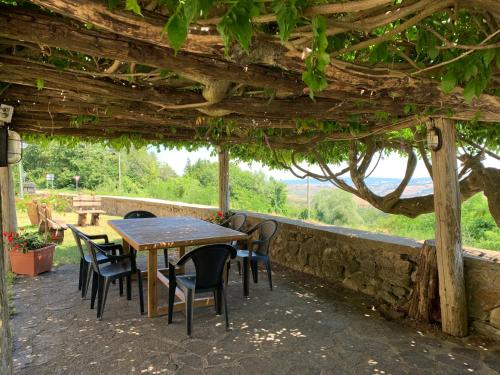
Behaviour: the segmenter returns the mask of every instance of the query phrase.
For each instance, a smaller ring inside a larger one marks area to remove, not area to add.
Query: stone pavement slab
[[[213,307],[196,308],[194,315],[193,337],[186,337],[184,314],[174,313],[174,323],[168,326],[166,317],[148,318],[139,314],[136,282],[132,286],[132,302],[118,296],[118,286],[111,286],[103,321],[96,321],[95,311],[89,309],[89,301],[81,299],[77,290],[77,266],[66,265],[34,278],[18,277],[14,285],[14,301],[17,312],[12,319],[14,346],[15,373],[28,375],[57,374],[117,374],[319,374],[500,374],[500,349],[475,337],[461,340],[448,338],[435,331],[427,331],[401,322],[387,321],[376,311],[373,300],[341,287],[329,285],[301,274],[277,267],[274,274],[275,290],[269,292],[266,275],[262,273],[258,284],[251,284],[250,299],[243,299],[241,281],[236,272],[232,273],[228,294],[232,331],[225,332],[223,316],[216,316]],[[160,286],[159,295],[166,301],[166,289]]]

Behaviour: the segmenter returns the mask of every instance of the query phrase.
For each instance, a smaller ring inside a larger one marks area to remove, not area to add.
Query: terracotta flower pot
[[[9,254],[12,269],[12,273],[33,276],[35,276],[41,273],[49,271],[52,269],[53,261],[53,255],[55,248],[55,244],[52,244],[36,250],[31,250],[26,253],[15,251],[10,251]]]

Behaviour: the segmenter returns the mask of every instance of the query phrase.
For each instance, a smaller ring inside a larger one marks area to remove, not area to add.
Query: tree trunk
[[[230,208],[229,189],[229,156],[227,151],[221,150],[219,149],[218,153],[219,165],[219,206],[220,210],[224,213],[228,212]]]
[[[435,211],[436,221],[436,248],[439,279],[439,289],[443,331],[451,335],[461,337],[466,336],[468,331],[466,296],[464,277],[460,221],[461,215],[460,208],[460,195],[457,170],[455,128],[453,120],[443,119],[436,119],[433,124],[441,132],[442,146],[440,150],[432,152],[432,157]]]
[[[422,322],[429,323],[438,319],[440,314],[439,305],[439,288],[437,262],[435,242],[428,240],[424,242],[419,259],[415,285],[408,304],[408,316],[412,319]]]

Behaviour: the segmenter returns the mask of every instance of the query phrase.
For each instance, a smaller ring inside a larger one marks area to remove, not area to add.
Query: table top
[[[224,243],[235,240],[245,240],[249,237],[247,234],[240,232],[198,219],[190,217],[159,217],[153,218],[111,220],[107,223],[127,242],[136,250],[148,250],[218,243]]]

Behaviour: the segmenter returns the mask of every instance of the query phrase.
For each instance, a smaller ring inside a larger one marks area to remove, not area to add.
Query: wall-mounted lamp
[[[429,148],[433,151],[438,151],[442,146],[442,141],[441,130],[438,128],[433,126],[433,127],[427,129],[427,144]]]
[[[0,106],[0,167],[5,167],[9,164],[16,164],[22,159],[22,143],[20,135],[14,131],[8,130],[7,124],[12,121],[12,116],[14,111],[14,107],[2,104]]]
[[[8,142],[7,153],[8,164],[16,164],[20,162],[22,158],[22,143],[20,135],[16,132],[8,130]]]

